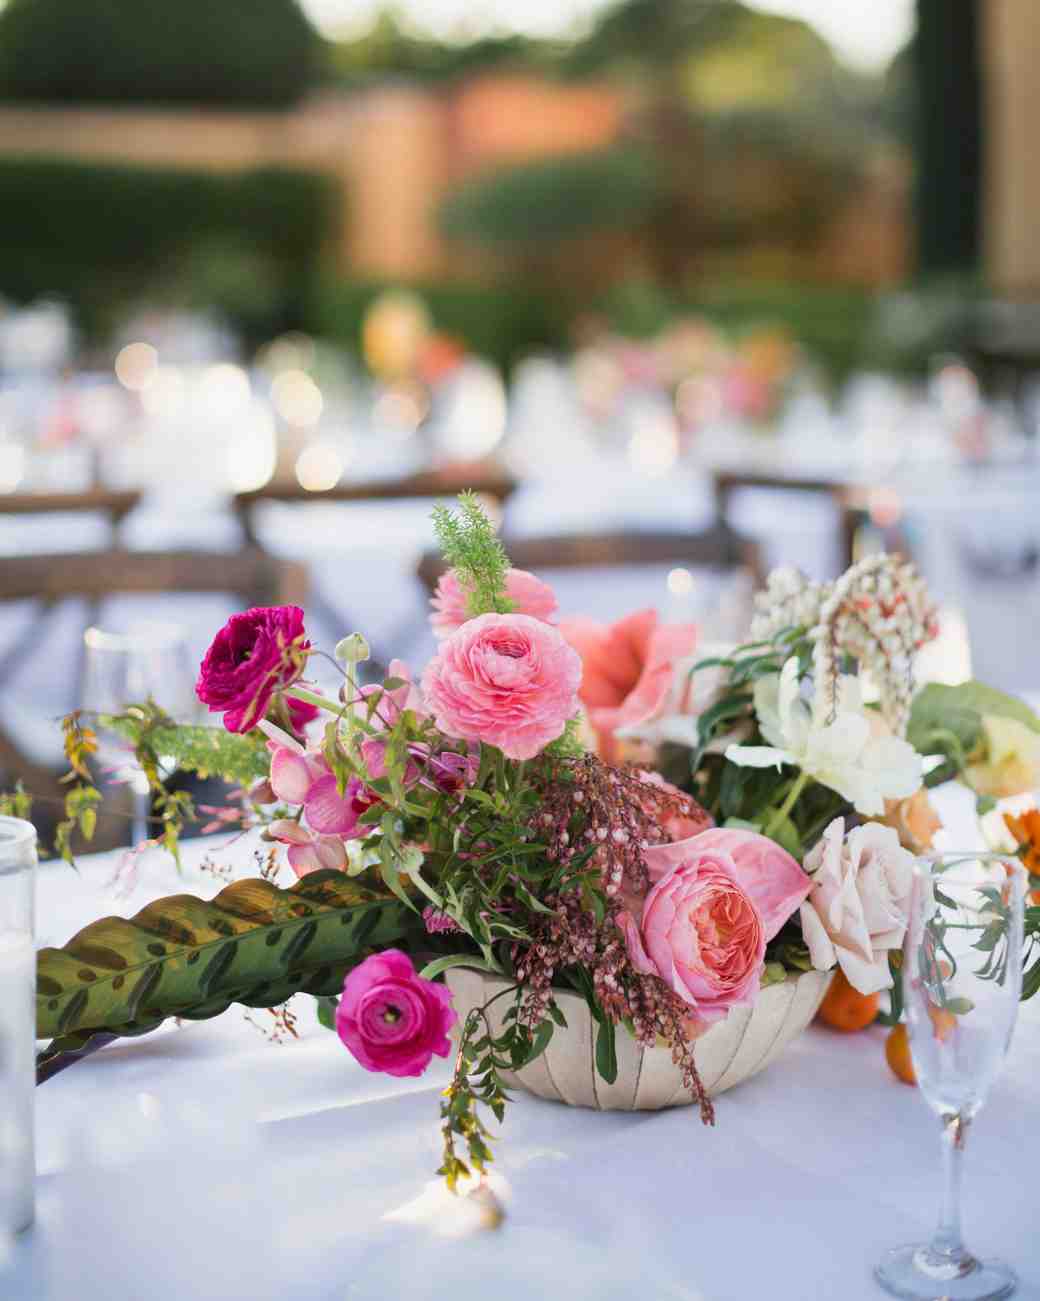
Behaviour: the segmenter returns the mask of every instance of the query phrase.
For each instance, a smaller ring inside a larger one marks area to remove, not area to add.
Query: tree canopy
[[[319,40],[295,0],[11,0],[0,12],[0,96],[9,99],[85,102],[182,102],[280,107],[293,102],[306,90],[313,77]]]

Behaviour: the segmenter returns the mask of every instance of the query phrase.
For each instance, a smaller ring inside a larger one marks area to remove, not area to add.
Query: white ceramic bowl
[[[616,1036],[618,1074],[614,1084],[607,1084],[596,1072],[594,1024],[584,998],[573,992],[557,990],[556,999],[567,1021],[566,1029],[557,1027],[547,1049],[537,1060],[517,1073],[503,1073],[503,1080],[540,1097],[572,1105],[604,1110],[655,1110],[692,1102],[667,1047],[643,1048],[620,1026]],[[703,1082],[710,1095],[716,1095],[765,1069],[812,1020],[830,983],[831,974],[812,971],[763,988],[753,1006],[733,1008],[726,1020],[713,1026],[696,1042],[696,1062]],[[462,1024],[468,1011],[507,987],[503,979],[456,967],[445,974]],[[488,1012],[497,1034],[511,1000],[501,999]]]

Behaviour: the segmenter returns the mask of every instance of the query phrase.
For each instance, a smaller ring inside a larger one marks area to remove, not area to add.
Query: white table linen
[[[496,1145],[495,1182],[508,1210],[501,1230],[453,1238],[459,1218],[441,1208],[433,1223],[415,1218],[440,1199],[433,1173],[439,1161],[438,1093],[449,1072],[440,1061],[419,1081],[366,1073],[314,1018],[312,1000],[299,998],[300,1040],[274,1046],[234,1007],[218,1019],[110,1046],[38,1089],[38,1224],[10,1248],[0,1268],[0,1296],[27,1301],[211,1301],[358,1301],[479,1296],[506,1300],[564,1296],[574,1301],[744,1301],[767,1296],[773,1301],[871,1301],[880,1296],[869,1270],[883,1248],[929,1234],[939,1193],[939,1125],[916,1093],[892,1078],[884,1061],[882,1029],[846,1036],[811,1027],[771,1069],[717,1100],[718,1126],[705,1130],[693,1109],[636,1115],[582,1111],[517,1094]],[[1025,1004],[1007,1067],[968,1144],[964,1215],[970,1244],[1014,1262],[1022,1277],[1021,1298],[1040,1298],[1034,1188],[1040,1144],[1035,1118],[1040,1062],[1040,1005]],[[40,868],[40,942],[63,943],[83,924],[109,911],[129,916],[154,897],[183,889],[212,896],[222,883],[198,870],[204,846],[190,844],[183,879],[159,856],[143,863],[134,892],[119,898],[107,886],[116,856],[84,858],[81,875],[54,863]],[[247,837],[217,856],[246,874],[253,846]]]

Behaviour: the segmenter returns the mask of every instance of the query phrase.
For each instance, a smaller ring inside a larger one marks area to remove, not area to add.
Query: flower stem
[[[766,837],[772,837],[782,824],[789,814],[795,803],[803,791],[809,780],[808,774],[803,771],[796,778],[782,804],[765,826],[763,833]]]
[[[322,710],[338,715],[343,713],[344,706],[337,700],[328,698],[303,688],[294,685],[286,688],[284,694],[292,699],[311,704]]]

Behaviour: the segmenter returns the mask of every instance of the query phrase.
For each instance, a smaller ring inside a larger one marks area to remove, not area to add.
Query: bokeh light
[[[274,475],[277,461],[277,447],[275,421],[268,407],[254,398],[250,406],[249,417],[240,432],[235,435],[225,450],[228,488],[234,492],[246,492],[258,490],[266,485]]]
[[[298,428],[307,428],[317,425],[321,418],[324,407],[322,393],[313,379],[304,370],[292,369],[278,373],[272,384],[271,397],[278,414],[289,424]]]
[[[21,445],[9,442],[0,442],[0,491],[7,492],[13,491],[18,488],[24,477],[25,471],[25,450]]]
[[[150,343],[140,341],[129,344],[122,348],[115,359],[114,368],[116,376],[122,386],[132,392],[140,392],[146,389],[155,381],[159,368],[159,355],[157,349]]]
[[[693,592],[695,585],[693,574],[687,568],[677,567],[670,571],[666,580],[668,591],[674,596],[688,596]]]
[[[296,461],[295,471],[298,482],[305,490],[317,492],[330,490],[338,484],[345,468],[345,459],[341,451],[330,443],[317,442],[311,444],[302,451]]]

